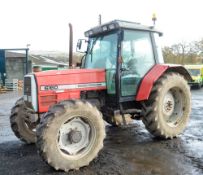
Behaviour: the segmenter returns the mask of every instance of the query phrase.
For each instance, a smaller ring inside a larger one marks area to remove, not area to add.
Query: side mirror
[[[82,40],[80,38],[77,43],[77,49],[79,49],[80,51],[82,44]]]
[[[84,39],[79,39],[77,43],[76,51],[78,52],[85,53],[87,50],[88,41]]]

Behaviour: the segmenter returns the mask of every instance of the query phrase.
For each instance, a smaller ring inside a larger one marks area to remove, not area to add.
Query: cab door
[[[140,31],[125,30],[124,32],[121,51],[122,56],[121,81],[120,79],[121,87],[121,97],[131,96],[135,96],[139,85],[142,79],[155,63],[155,59],[153,51],[152,42],[150,32]]]

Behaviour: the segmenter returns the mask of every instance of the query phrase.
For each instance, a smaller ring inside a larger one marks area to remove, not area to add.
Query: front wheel
[[[143,103],[143,122],[150,133],[157,137],[164,138],[171,138],[175,137],[182,132],[185,128],[190,115],[191,107],[191,96],[189,87],[186,81],[180,74],[174,73],[167,73],[160,78],[155,84],[151,92],[149,99]]]
[[[96,157],[103,146],[103,141],[105,137],[105,127],[101,113],[93,106],[89,103],[78,100],[76,101],[68,101],[64,104],[57,104],[50,108],[47,114],[43,118],[41,122],[37,128],[37,146],[41,156],[46,162],[57,170],[62,170],[68,172],[69,170],[78,169],[81,167],[86,166]]]
[[[28,108],[25,103],[23,99],[24,98],[20,98],[15,104],[11,111],[10,120],[11,128],[15,135],[22,141],[28,144],[35,143],[36,141],[36,135],[35,131],[37,123],[33,123],[29,121],[28,116],[27,110],[29,109],[29,111],[33,109]],[[33,112],[34,114],[34,111]]]

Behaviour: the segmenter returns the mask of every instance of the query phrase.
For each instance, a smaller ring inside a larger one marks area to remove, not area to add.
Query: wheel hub
[[[168,92],[165,96],[164,100],[163,111],[165,115],[169,116],[173,113],[175,104],[174,98],[171,92]]]
[[[70,131],[70,133],[68,135],[69,141],[72,143],[79,143],[80,142],[82,138],[82,134],[81,131],[74,130]]]
[[[85,121],[78,117],[76,117],[71,120],[61,125],[59,132],[58,145],[60,149],[64,152],[69,155],[75,155],[88,146],[90,142],[90,128],[89,124],[85,122]]]
[[[163,113],[165,117],[164,117],[167,124],[171,127],[175,127],[181,119],[181,118],[183,114],[184,106],[184,96],[182,91],[178,88],[173,88],[169,90],[165,96],[163,102]]]
[[[172,101],[168,100],[170,101],[167,101],[165,108],[166,111],[168,112],[172,110],[173,109],[173,105]]]

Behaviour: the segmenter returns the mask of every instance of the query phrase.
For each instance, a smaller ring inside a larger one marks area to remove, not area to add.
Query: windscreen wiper
[[[90,59],[92,63],[92,52],[97,40],[98,40],[99,37],[97,37],[93,40],[92,45],[92,46],[90,50],[90,54],[91,58],[90,56],[91,59]]]

